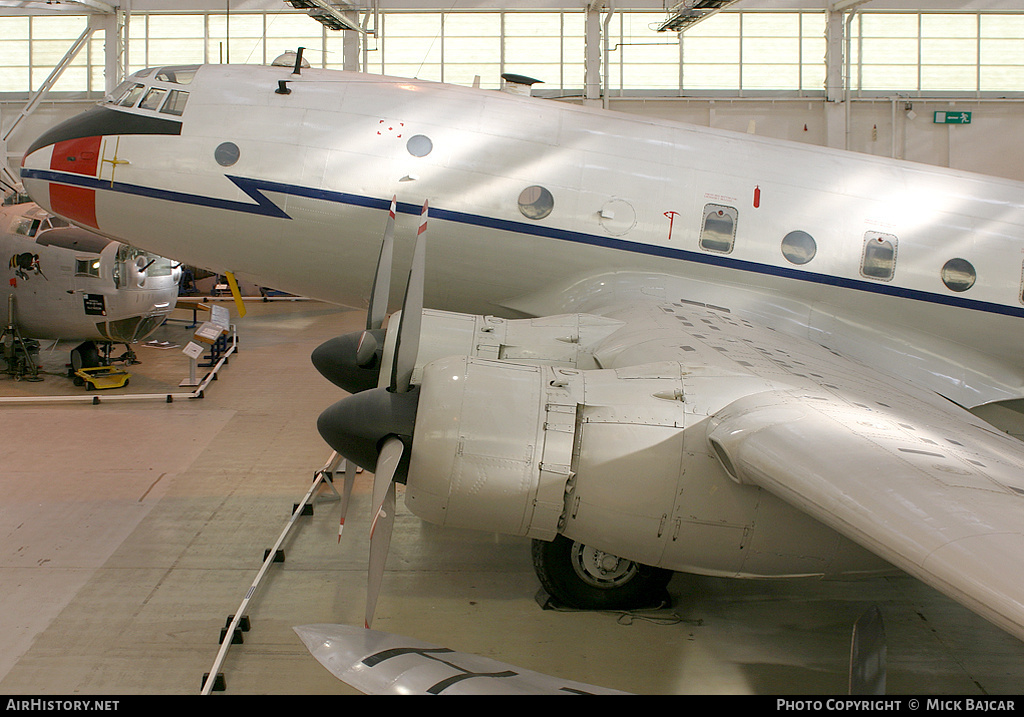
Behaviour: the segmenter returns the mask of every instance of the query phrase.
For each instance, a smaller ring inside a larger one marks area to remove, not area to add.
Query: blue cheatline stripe
[[[30,178],[100,190],[158,199],[174,202],[228,210],[284,219],[291,219],[285,212],[250,183],[229,178],[256,203],[214,198],[175,191],[158,189],[137,185],[98,179],[94,177],[47,170],[41,170],[22,168],[21,173],[22,178]]]
[[[507,232],[523,234],[640,254],[782,278],[1015,317],[1024,318],[1024,308],[917,290],[893,285],[846,278],[737,259],[724,255],[708,254],[663,246],[651,245],[553,227],[430,207],[430,216],[435,219]],[[389,210],[390,200],[342,192],[228,175],[225,176],[256,203],[222,199],[103,180],[55,171],[21,168],[22,177],[38,179],[176,202],[284,219],[292,218],[263,193],[270,192],[374,209]],[[423,207],[410,203],[398,202],[399,213],[419,215]]]

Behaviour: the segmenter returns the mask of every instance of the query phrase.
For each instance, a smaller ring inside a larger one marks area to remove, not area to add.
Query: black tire
[[[94,342],[88,341],[81,344],[71,351],[71,365],[70,372],[73,373],[83,368],[94,368],[100,366],[102,362],[99,351]]]
[[[584,610],[639,609],[667,606],[671,602],[666,587],[672,576],[672,571],[648,566],[619,558],[558,535],[553,541],[532,540],[532,553],[535,572],[544,588],[557,605]]]

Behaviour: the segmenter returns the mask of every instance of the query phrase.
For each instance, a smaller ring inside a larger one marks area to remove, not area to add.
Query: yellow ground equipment
[[[113,366],[98,366],[100,367],[82,368],[76,371],[74,375],[83,382],[88,390],[118,388],[127,385],[131,374]]]

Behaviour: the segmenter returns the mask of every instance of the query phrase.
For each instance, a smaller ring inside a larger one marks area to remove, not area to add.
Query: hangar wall
[[[912,99],[896,97],[852,101],[849,148],[854,151],[999,176],[1024,181],[1024,144],[1018,141],[1024,119],[1024,104],[1016,100]],[[611,109],[655,117],[822,146],[838,146],[829,139],[827,102],[822,99],[691,99],[676,98],[669,100],[637,99],[612,99]],[[935,124],[934,111],[971,111],[971,125]]]
[[[1024,13],[986,7],[984,12],[895,13],[847,24],[856,39],[849,49],[857,65],[851,75],[854,92],[849,97],[821,87],[828,82],[828,32],[822,38],[824,13],[805,7],[797,13],[730,12],[696,32],[687,46],[672,47],[674,37],[650,33],[653,7],[604,13],[595,20],[608,30],[607,54],[599,61],[609,78],[599,101],[614,110],[920,162],[1024,180],[1024,147],[1013,140],[1024,118],[1024,55],[1006,51],[1024,25]],[[560,39],[536,36],[537,28],[514,29],[521,16],[485,9],[474,17],[501,16],[475,37],[463,30],[470,16],[420,10],[400,16],[409,28],[400,42],[406,59],[393,52],[400,40],[391,39],[389,61],[383,60],[383,39],[375,41],[374,53],[361,57],[370,72],[400,71],[416,64],[423,78],[467,83],[476,71],[484,88],[495,88],[499,71],[534,71],[545,76],[542,94],[571,102],[583,101],[587,12],[577,9],[555,12]],[[170,62],[179,47],[182,61],[268,61],[282,47],[305,41],[299,37],[259,38],[259,29],[247,31],[261,50],[254,55],[243,42],[215,37],[217,23],[234,22],[235,34],[260,13],[219,14],[208,9],[199,15],[206,37],[150,40],[144,14],[132,15],[129,72],[151,61],[150,45],[163,47],[149,64]],[[13,168],[32,139],[52,125],[87,108],[102,95],[103,32],[99,32],[86,50],[92,56],[73,67],[87,91],[69,91],[60,85],[7,138],[8,161]],[[32,36],[31,46],[47,46],[29,62],[17,58],[25,48],[9,38],[0,43],[0,67],[34,89],[79,29],[71,28],[62,40]],[[521,42],[560,47],[553,60],[532,58],[524,65],[506,49],[507,37],[516,34]],[[30,95],[0,86],[0,130],[7,131]],[[262,11],[280,28],[284,16],[298,32],[319,26],[299,13],[282,14],[280,9]],[[767,61],[755,53],[769,44],[793,46],[793,59]],[[934,123],[934,111],[970,111],[970,125]],[[323,33],[322,57],[340,57],[341,33]],[[886,85],[887,77],[906,76],[917,86]],[[780,25],[796,27],[781,39],[768,37]],[[673,68],[685,56],[687,79]],[[985,79],[989,66],[998,66],[998,80]],[[733,70],[715,75],[718,60]],[[800,76],[774,85],[776,77]],[[866,77],[883,78],[873,86]],[[235,58],[242,44],[246,55]],[[262,21],[265,34],[272,21]],[[680,86],[671,88],[676,73]]]

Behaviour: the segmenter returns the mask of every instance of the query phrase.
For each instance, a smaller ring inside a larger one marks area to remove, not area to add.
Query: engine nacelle
[[[592,352],[599,342],[622,326],[622,322],[588,314],[568,314],[529,319],[511,319],[425,309],[422,315],[421,336],[416,365],[412,379],[413,383],[419,383],[423,366],[437,359],[457,355],[591,369],[598,367]],[[390,377],[400,311],[390,317],[381,357],[380,385],[386,385]]]
[[[559,369],[548,366],[508,363],[457,355],[435,361],[423,368],[411,461],[405,495],[407,507],[423,519],[440,525],[469,528],[549,540],[557,534],[559,520],[564,508],[565,486],[569,478],[576,404],[552,405],[550,383]]]
[[[406,491],[406,506],[421,518],[435,524],[550,540],[558,535],[639,563],[688,572],[727,576],[794,576],[873,572],[887,567],[882,561],[766,491],[731,480],[707,437],[708,418],[725,404],[767,388],[763,378],[667,362],[620,369],[586,370],[457,356],[434,361],[423,368]]]
[[[609,534],[589,536],[604,542],[620,542],[623,534],[653,532],[639,527],[656,529],[665,502],[671,505],[680,473],[683,429],[686,421],[679,364],[671,363],[626,370],[580,370],[568,367],[513,363],[460,356],[433,361],[423,371],[406,496],[408,507],[425,521],[550,540],[578,518],[580,501],[571,502],[579,473],[600,474],[599,483],[605,484],[608,470],[618,471],[614,486],[602,485],[592,496],[597,503],[609,502],[630,519],[610,527]],[[614,415],[614,431],[583,432],[581,424]],[[631,551],[654,559],[641,549],[642,540]]]

